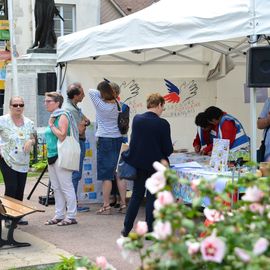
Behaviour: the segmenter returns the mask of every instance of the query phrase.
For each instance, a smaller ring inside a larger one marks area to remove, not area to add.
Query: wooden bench
[[[39,210],[34,207],[27,205],[21,201],[15,199],[7,196],[0,196],[0,248],[7,245],[13,247],[21,247],[30,246],[30,243],[23,243],[15,241],[14,238],[13,233],[14,235],[14,230],[17,226],[17,224],[21,218],[32,213],[37,212],[46,212],[43,210]],[[5,241],[2,237],[2,220],[10,220],[11,224],[8,229],[7,238]]]

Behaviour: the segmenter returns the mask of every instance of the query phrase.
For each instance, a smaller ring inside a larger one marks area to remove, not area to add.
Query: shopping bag
[[[63,168],[68,170],[77,171],[79,170],[80,160],[80,155],[81,151],[79,143],[75,138],[71,132],[71,136],[66,136],[66,137],[62,142],[58,140],[57,146],[58,148],[58,163],[59,167]]]

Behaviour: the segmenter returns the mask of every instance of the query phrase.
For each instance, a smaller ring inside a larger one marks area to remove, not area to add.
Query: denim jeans
[[[83,163],[85,155],[86,150],[85,145],[85,140],[81,140],[80,138],[79,142],[81,151],[80,158],[80,164],[79,171],[73,171],[72,176],[72,181],[74,188],[76,196],[77,200],[78,198],[77,194],[79,181],[80,181],[82,177],[82,173]]]
[[[153,174],[153,172],[145,171],[146,170],[137,169],[137,178],[134,182],[133,189],[130,201],[129,202],[124,222],[124,229],[126,233],[128,233],[132,230],[134,222],[139,210],[142,201],[144,197],[145,192],[146,191],[146,210],[145,208],[146,214],[146,221],[148,226],[148,230],[150,233],[153,229],[153,223],[154,219],[153,212],[154,208],[155,194],[151,194],[150,192],[145,190],[147,189],[145,187],[145,183],[148,178]]]

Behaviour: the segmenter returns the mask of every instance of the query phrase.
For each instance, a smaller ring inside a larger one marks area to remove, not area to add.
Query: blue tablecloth
[[[224,175],[220,175],[214,172],[210,172],[203,168],[198,168],[194,169],[188,168],[182,168],[172,167],[172,169],[176,171],[180,179],[181,178],[187,179],[191,181],[196,179],[200,179],[202,178],[206,180],[213,181],[214,179],[215,190],[219,193],[221,193],[224,189],[228,181],[232,181],[232,175],[230,178],[230,174]],[[186,203],[192,203],[192,199],[193,199],[195,195],[193,190],[189,186],[185,185],[178,184],[173,187],[174,196],[177,198],[181,199]],[[209,198],[205,197],[204,197],[202,201],[202,206],[205,207],[209,206],[211,202]]]

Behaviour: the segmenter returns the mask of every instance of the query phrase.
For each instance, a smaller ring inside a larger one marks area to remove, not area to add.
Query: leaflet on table
[[[195,161],[201,164],[209,164],[210,158],[209,156],[205,156],[194,153],[174,153],[169,156],[170,165],[172,166],[183,163],[186,163]]]
[[[175,168],[202,168],[202,164],[201,166],[198,162],[194,161],[193,161],[191,162],[182,163],[171,165]]]

